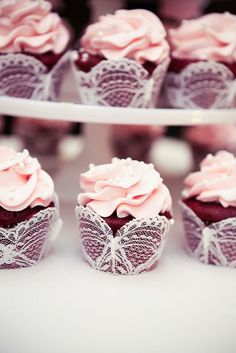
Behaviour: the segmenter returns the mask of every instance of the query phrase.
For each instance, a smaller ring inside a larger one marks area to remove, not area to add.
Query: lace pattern
[[[165,244],[168,231],[173,221],[169,221],[165,216],[158,216],[154,218],[133,219],[122,227],[114,234],[106,222],[96,213],[90,208],[81,206],[77,206],[75,211],[79,222],[80,233],[82,241],[82,248],[85,259],[90,265],[94,269],[115,274],[130,275],[138,274],[152,269],[158,261],[162,253]]]
[[[49,207],[40,211],[27,221],[24,221],[11,228],[4,228],[0,227],[0,269],[11,269],[27,267],[34,265],[40,261],[41,259],[48,251],[59,232],[62,224],[62,222],[60,218],[58,209],[54,207]]]
[[[181,208],[185,231],[186,236],[187,248],[190,253],[191,254],[205,264],[211,264],[219,266],[226,266],[236,268],[236,218],[229,218],[219,222],[213,223],[207,226],[196,215],[191,209],[181,202]]]
[[[41,61],[32,56],[19,53],[0,54],[0,95],[5,95],[9,96],[39,100],[57,101],[62,80],[63,73],[68,63],[69,57],[69,53],[64,54],[62,58],[57,63],[49,72],[48,69]]]
[[[168,73],[167,76],[165,88],[168,101],[172,107],[181,108],[231,108],[236,106],[236,81],[234,78],[234,74],[223,64],[211,61],[200,61],[188,65],[179,73]]]
[[[130,59],[112,60],[104,60],[95,66],[87,73],[80,71],[75,65],[74,61],[75,53],[72,53],[71,58],[71,63],[78,91],[80,101],[84,104],[93,105],[115,106],[122,107],[155,107],[157,104],[158,95],[162,85],[169,62],[169,59],[157,66],[151,77],[146,69],[142,65],[135,61]]]

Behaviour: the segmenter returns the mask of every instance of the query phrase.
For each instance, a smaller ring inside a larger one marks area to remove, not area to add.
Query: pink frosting
[[[117,217],[122,218],[131,215],[136,218],[153,217],[160,213],[170,212],[172,203],[170,194],[159,173],[155,170],[153,165],[147,164],[134,160],[130,158],[124,159],[113,158],[112,163],[98,166],[90,165],[90,169],[88,172],[81,174],[80,181],[82,188],[85,192],[78,195],[78,204],[90,207],[102,217],[107,217],[111,215],[116,211]]]
[[[207,60],[220,61],[232,63],[236,60],[236,43],[235,39],[236,35],[236,16],[228,13],[218,14],[215,13],[206,15],[194,20],[187,20],[183,21],[180,27],[169,31],[169,37],[173,50],[172,54],[174,57],[181,58]]]
[[[101,16],[98,22],[89,26],[81,40],[82,46],[91,54],[104,56],[107,59],[118,59],[126,57],[134,59],[142,63],[149,61],[159,64],[169,57],[169,46],[165,38],[166,36],[166,32],[162,24],[156,15],[146,10],[140,10],[117,10],[114,15]]]
[[[227,148],[236,148],[236,126],[227,124],[225,125],[209,125],[197,126],[191,127],[186,130],[185,136],[188,141],[192,143],[200,146],[212,152],[222,149]]]
[[[18,0],[2,0],[0,3],[0,52],[24,52],[40,54],[50,51],[60,55],[65,49],[69,40],[69,33],[59,16],[55,13],[51,13],[51,5],[48,1]]]
[[[54,185],[52,179],[46,172],[42,170],[40,165],[36,158],[29,157],[29,153],[26,149],[21,153],[16,153],[13,149],[1,146],[0,147],[0,206],[9,211],[19,211],[28,207],[43,206],[45,207],[49,205],[53,198],[54,190]]]
[[[200,166],[200,171],[192,173],[185,179],[185,184],[186,188],[183,192],[183,197],[186,198],[196,197],[196,199],[205,202],[219,202],[223,207],[236,206],[236,159],[233,154],[226,151],[220,151],[213,156],[210,154],[203,160]]]

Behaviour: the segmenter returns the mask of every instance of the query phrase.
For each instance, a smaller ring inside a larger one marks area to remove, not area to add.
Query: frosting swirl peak
[[[42,206],[47,207],[53,199],[54,189],[54,185],[52,179],[46,172],[42,170],[40,165],[37,159],[30,157],[29,153],[26,149],[22,153],[18,153],[10,148],[0,146],[0,206],[9,211],[20,211],[28,207]]]
[[[116,212],[118,218],[122,218],[130,215],[136,218],[153,217],[160,213],[170,212],[172,203],[170,194],[159,173],[155,170],[153,165],[147,164],[134,160],[130,158],[124,159],[113,158],[112,163],[97,166],[91,165],[88,172],[81,174],[80,181],[81,186],[85,193],[78,194],[78,203],[83,206],[87,206],[91,208],[102,217],[107,217]]]
[[[112,59],[131,58],[137,60],[142,64],[146,61],[150,61],[159,64],[169,57],[169,46],[165,38],[166,36],[166,32],[163,25],[156,15],[146,10],[137,9],[135,10],[118,10],[112,15],[110,14],[100,17],[99,21],[89,26],[81,40],[82,45],[87,52],[94,55],[101,55],[107,59]]]
[[[184,182],[186,187],[183,193],[183,198],[189,198],[196,197],[197,200],[204,202],[219,202],[223,207],[236,206],[236,159],[233,154],[226,151],[220,151],[213,155],[209,154],[201,163],[199,172],[195,172],[188,175]]]
[[[184,20],[179,28],[170,30],[169,33],[170,41],[173,48],[172,55],[178,58],[193,59],[206,60],[221,61],[231,63],[236,61],[236,43],[235,39],[236,33],[236,16],[229,13],[218,14],[216,13],[212,13],[193,20]]]
[[[69,33],[59,16],[55,13],[51,13],[51,5],[48,1],[18,0],[4,0],[0,2],[0,52],[4,53],[11,52],[26,52],[34,54],[41,54],[50,51],[60,55],[65,49],[69,40]]]

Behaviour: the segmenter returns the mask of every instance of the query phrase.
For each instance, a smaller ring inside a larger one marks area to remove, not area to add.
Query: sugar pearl
[[[120,160],[116,157],[113,157],[112,160],[113,165],[114,164],[118,162]]]
[[[185,190],[182,191],[182,196],[184,197],[188,197],[188,192]]]

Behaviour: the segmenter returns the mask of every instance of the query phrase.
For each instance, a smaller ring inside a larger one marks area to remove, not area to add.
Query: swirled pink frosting
[[[107,59],[133,58],[143,64],[145,61],[149,61],[159,64],[169,57],[169,46],[165,38],[166,34],[164,27],[156,15],[146,10],[136,9],[138,10],[117,10],[114,15],[109,14],[101,17],[98,22],[89,26],[86,31],[81,40],[81,44],[89,54],[101,55]]]
[[[223,207],[236,206],[236,159],[233,154],[226,151],[220,151],[213,155],[209,154],[202,162],[200,166],[200,171],[189,174],[184,182],[186,187],[183,193],[183,198],[189,198],[194,197],[203,202],[219,202]]]
[[[211,152],[214,152],[226,148],[236,148],[236,126],[227,124],[223,125],[206,125],[190,127],[186,130],[185,136],[187,140],[193,144],[198,145],[207,149]]]
[[[54,185],[51,177],[46,172],[42,170],[40,165],[37,159],[30,157],[29,153],[26,149],[21,153],[16,153],[13,149],[1,146],[0,147],[0,206],[9,211],[20,211],[28,207],[42,206],[47,207],[53,199],[54,189]]]
[[[122,218],[130,215],[136,218],[153,217],[160,213],[162,214],[171,210],[171,197],[169,192],[158,172],[154,169],[153,165],[146,164],[142,162],[137,161],[130,158],[124,159],[113,158],[112,163],[98,166],[90,165],[90,169],[88,172],[81,174],[80,181],[81,186],[85,193],[78,194],[78,202],[80,205],[87,206],[91,208],[102,217],[107,217],[116,212],[118,218]]]
[[[65,50],[69,40],[69,33],[59,16],[55,13],[51,13],[51,5],[48,1],[18,0],[2,0],[0,3],[0,52],[25,52],[39,54],[45,53],[49,51],[59,54]]]
[[[172,53],[173,57],[181,58],[194,59],[220,61],[232,63],[236,60],[236,43],[235,39],[236,35],[236,16],[228,13],[218,14],[215,13],[203,16],[197,19],[189,20],[184,20],[179,28],[170,30],[169,33],[170,42],[173,49]]]

